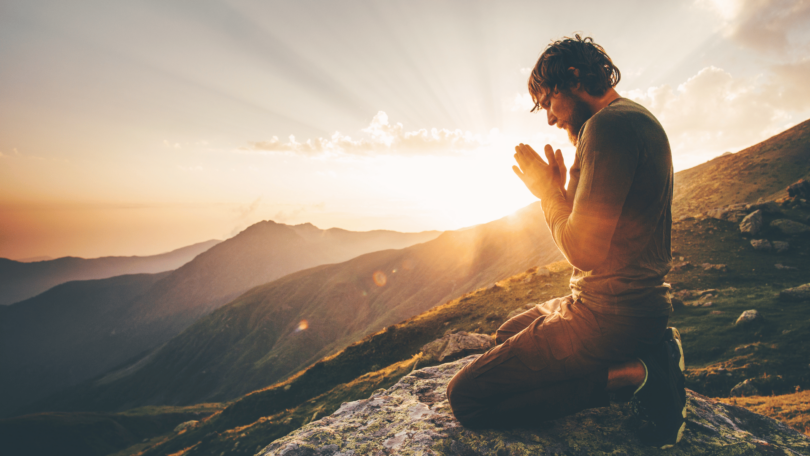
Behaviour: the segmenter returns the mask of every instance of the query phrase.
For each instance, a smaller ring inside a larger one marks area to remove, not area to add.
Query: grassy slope
[[[678,309],[671,318],[671,324],[682,330],[688,367],[688,386],[700,393],[727,397],[730,387],[751,377],[760,390],[782,394],[810,387],[806,363],[810,350],[810,323],[807,319],[807,303],[783,303],[776,298],[778,290],[807,282],[806,270],[810,270],[810,240],[807,236],[789,239],[793,249],[786,254],[763,253],[754,250],[733,223],[705,218],[700,220],[680,222],[673,227],[673,242],[676,253],[694,264],[708,263],[726,263],[731,271],[709,273],[699,269],[671,273],[668,278],[677,289],[721,289],[711,307],[687,307]],[[187,455],[218,454],[247,454],[309,421],[313,413],[323,416],[336,410],[340,402],[368,397],[370,391],[392,384],[411,366],[422,345],[450,331],[463,330],[492,334],[511,310],[566,294],[570,267],[564,262],[550,266],[557,272],[550,277],[530,279],[531,273],[520,274],[500,282],[498,288],[477,290],[370,336],[283,382],[245,396],[208,421],[205,426],[145,451],[149,455],[170,454],[188,448]],[[765,318],[763,325],[745,328],[733,325],[740,312],[752,308],[759,310]],[[785,208],[790,217],[801,219],[810,211]],[[756,344],[753,350],[741,355],[734,351],[737,346]],[[800,268],[786,271],[773,268],[776,262]],[[766,231],[768,239],[776,240],[782,237]],[[720,366],[727,370],[721,374],[715,374]]]
[[[722,398],[721,401],[729,404],[741,406],[749,409],[757,413],[773,417],[810,436],[810,391],[801,391],[796,393],[777,396],[757,396],[737,398]]]
[[[0,420],[0,440],[4,454],[21,456],[28,455],[102,456],[137,443],[149,438],[172,431],[178,424],[191,420],[200,420],[224,408],[223,404],[199,404],[191,407],[145,407],[115,414],[105,413],[70,413],[50,412],[3,420]]]
[[[676,174],[673,210],[676,219],[682,216],[705,212],[710,209],[735,203],[755,202],[760,197],[768,199],[784,191],[785,187],[801,178],[810,179],[810,119],[765,141],[734,154],[725,155]]]

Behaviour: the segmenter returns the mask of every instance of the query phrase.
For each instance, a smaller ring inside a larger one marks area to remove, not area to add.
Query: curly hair
[[[579,34],[575,34],[573,38],[568,37],[555,41],[548,45],[539,58],[528,80],[528,87],[534,106],[531,113],[541,108],[541,89],[562,90],[568,90],[579,83],[588,94],[595,96],[603,95],[608,89],[616,86],[620,81],[621,73],[601,46],[595,43],[591,37],[581,38]],[[575,76],[574,67],[578,70],[579,76]]]

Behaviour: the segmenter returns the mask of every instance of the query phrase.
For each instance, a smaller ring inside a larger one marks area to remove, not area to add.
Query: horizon
[[[562,150],[569,166],[574,152],[565,132],[548,126],[544,114],[532,115],[525,79],[547,43],[578,31],[603,46],[622,72],[618,93],[642,104],[659,119],[670,137],[676,173],[730,152],[736,153],[810,118],[810,32],[807,6],[714,0],[690,0],[664,4],[587,2],[576,12],[564,6],[523,2],[479,3],[457,2],[345,2],[338,4],[259,2],[94,5],[6,1],[0,4],[0,80],[0,258],[150,256],[212,239],[226,239],[262,220],[356,231],[386,230],[408,232],[456,230],[502,218],[535,200],[511,172],[513,145],[524,141],[539,151],[546,142]]]

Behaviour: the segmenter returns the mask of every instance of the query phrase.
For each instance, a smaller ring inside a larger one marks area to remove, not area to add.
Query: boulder
[[[474,333],[468,333],[464,331],[446,335],[429,343],[422,347],[421,351],[427,358],[441,362],[459,358],[474,353],[481,353],[489,349],[494,344],[492,339],[489,335]]]
[[[778,219],[771,221],[770,226],[778,230],[783,234],[788,235],[793,235],[804,234],[810,232],[810,226],[806,225],[802,223],[787,219]]]
[[[716,264],[704,263],[700,266],[706,271],[713,271],[728,272],[728,267],[724,264]]]
[[[766,239],[755,239],[750,241],[751,244],[755,250],[768,251],[772,250],[772,244]]]
[[[745,217],[741,222],[739,226],[740,231],[745,234],[754,235],[758,234],[762,228],[764,223],[763,214],[763,210],[756,210]]]
[[[730,396],[735,397],[739,397],[754,396],[760,394],[750,378],[746,380],[736,385],[732,388],[730,392]]]
[[[780,291],[779,298],[785,301],[801,301],[810,300],[810,283],[806,283],[797,287],[785,289]]]
[[[735,323],[735,325],[750,324],[763,321],[763,318],[760,313],[756,310],[747,310],[742,313],[738,318]]]
[[[801,179],[795,183],[790,185],[787,187],[788,195],[791,197],[810,198],[810,181],[806,181]]]
[[[798,268],[791,266],[784,265],[779,263],[775,264],[774,263],[774,267],[777,269],[784,270],[797,270]]]
[[[643,445],[636,436],[637,421],[632,417],[630,404],[615,404],[609,407],[587,410],[537,427],[506,431],[465,429],[454,417],[445,396],[446,386],[454,374],[476,357],[471,356],[455,362],[421,369],[404,377],[392,387],[375,391],[370,398],[343,404],[334,414],[310,423],[271,443],[258,452],[260,456],[437,455],[492,456],[515,455],[592,455],[603,454],[626,455],[661,454],[695,455],[734,454],[809,454],[810,438],[780,422],[736,406],[724,404],[687,390],[688,412],[686,429],[683,439],[674,449],[664,452]]]
[[[686,261],[675,264],[675,265],[672,266],[671,270],[673,271],[677,271],[686,270],[693,268],[693,266],[690,262]]]
[[[785,241],[773,241],[771,244],[776,253],[782,253],[788,250],[789,248],[789,243]]]

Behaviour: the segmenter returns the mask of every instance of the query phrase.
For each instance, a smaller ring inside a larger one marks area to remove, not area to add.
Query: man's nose
[[[550,110],[547,110],[547,117],[549,126],[552,126],[556,124],[557,120],[557,118],[551,114]]]

